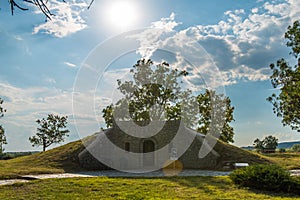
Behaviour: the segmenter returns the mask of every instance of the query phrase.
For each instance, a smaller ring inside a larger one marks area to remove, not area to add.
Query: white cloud
[[[159,49],[163,49],[169,47],[173,47],[173,51],[176,47],[184,47],[186,52],[190,51],[192,53],[196,51],[192,47],[196,45],[192,42],[188,43],[186,39],[189,37],[199,42],[208,53],[220,69],[210,69],[205,61],[207,67],[203,68],[204,64],[196,66],[201,74],[218,74],[219,70],[223,76],[223,85],[234,84],[240,81],[263,81],[269,79],[270,71],[268,67],[270,63],[282,57],[288,56],[288,50],[285,45],[284,36],[287,26],[300,17],[300,4],[298,0],[275,1],[269,2],[263,2],[256,4],[259,5],[246,11],[242,9],[224,12],[224,19],[215,24],[205,25],[196,25],[180,31],[176,34],[171,34],[180,23],[175,21],[175,15],[173,12],[170,17],[161,19],[160,21],[151,23],[154,31],[148,30],[136,37],[140,43],[140,47],[137,52],[148,59]],[[193,74],[194,82],[200,79],[200,75]],[[218,83],[212,81],[211,77],[207,77],[211,84]],[[172,53],[179,54],[176,51]]]
[[[81,16],[81,14],[86,7],[87,9],[87,3],[82,0],[73,0],[64,2],[57,0],[52,0],[48,2],[49,11],[54,14],[51,18],[51,20],[47,20],[46,22],[35,27],[32,34],[36,34],[40,32],[43,32],[60,38],[65,37],[71,34],[79,31],[87,27],[85,20]]]
[[[64,91],[56,89],[44,87],[21,88],[5,83],[0,83],[1,96],[4,100],[3,106],[7,111],[1,121],[1,123],[5,129],[5,133],[8,139],[9,144],[5,146],[7,150],[14,149],[30,149],[30,145],[28,139],[29,136],[35,133],[37,125],[35,121],[42,118],[47,117],[47,115],[51,113],[69,116],[69,127],[74,127],[72,107],[72,91]],[[70,134],[70,138],[78,138],[77,133],[74,131]],[[23,139],[21,143],[17,140]],[[89,134],[96,130],[91,130]],[[16,147],[16,143],[21,146]]]
[[[300,135],[296,133],[277,133],[273,134],[264,134],[262,138],[266,137],[270,135],[274,136],[274,137],[278,138],[279,142],[283,142],[296,141],[300,141]]]
[[[270,72],[268,68],[255,69],[247,67],[248,66],[243,65],[229,70],[228,71],[224,71],[222,72],[224,79],[224,85],[229,85],[237,83],[237,80],[248,81],[260,81],[269,80],[270,74]]]
[[[76,65],[72,63],[65,61],[67,62],[64,62],[65,65],[71,68],[75,68],[76,66]]]

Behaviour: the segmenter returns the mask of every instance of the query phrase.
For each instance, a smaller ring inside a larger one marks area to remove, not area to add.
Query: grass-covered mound
[[[256,164],[261,164],[274,163],[266,157],[257,153],[246,150],[240,148],[221,141],[218,141],[216,145],[214,146],[214,150],[219,153],[220,159],[218,164],[216,168],[218,169],[222,169],[226,163],[249,163],[249,165]]]
[[[84,170],[80,166],[78,160],[78,154],[85,148],[80,140],[78,141],[72,142],[62,146],[43,152],[27,156],[24,156],[8,160],[0,160],[0,179],[16,178],[21,175],[32,174],[57,173],[69,172],[74,171],[80,171]]]
[[[4,160],[0,161],[0,179],[15,178],[21,175],[33,174],[54,173],[58,173],[80,171],[86,170],[80,166],[78,158],[78,154],[83,151],[85,147],[80,140],[79,140],[47,151],[28,156],[19,157],[14,159],[8,160]],[[268,163],[269,161],[265,158],[257,154],[246,151],[232,145],[227,144],[223,142],[219,142],[215,145],[214,149],[219,155],[219,161],[217,165],[210,170],[223,170],[224,162],[247,162],[251,164],[256,163]],[[87,142],[93,140],[93,135],[85,140]]]

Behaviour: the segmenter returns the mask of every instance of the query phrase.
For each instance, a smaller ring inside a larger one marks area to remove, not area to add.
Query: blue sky
[[[34,134],[37,126],[35,120],[45,116],[49,113],[55,113],[70,116],[69,125],[71,133],[66,142],[74,140],[97,131],[99,127],[89,122],[95,120],[96,110],[93,116],[86,112],[86,105],[80,105],[78,111],[81,115],[75,115],[75,121],[73,117],[72,94],[82,68],[94,51],[106,41],[124,32],[150,27],[155,28],[159,27],[163,29],[163,35],[176,32],[176,36],[172,35],[168,39],[180,42],[182,38],[187,37],[192,38],[200,44],[212,59],[218,69],[218,74],[222,76],[222,82],[217,83],[225,88],[226,94],[230,97],[235,108],[234,116],[236,121],[232,123],[235,131],[235,146],[251,145],[254,140],[271,134],[277,136],[280,141],[287,141],[300,140],[300,135],[286,127],[282,127],[280,120],[272,112],[272,107],[265,99],[274,91],[268,78],[271,72],[267,66],[271,63],[282,57],[290,59],[289,50],[285,45],[283,35],[287,27],[300,17],[300,2],[296,0],[255,1],[251,0],[236,1],[222,0],[205,0],[201,1],[191,0],[146,0],[142,1],[134,0],[124,0],[127,12],[116,16],[115,12],[121,1],[111,0],[96,0],[90,10],[86,9],[88,3],[84,0],[70,0],[65,3],[55,0],[51,0],[49,6],[55,15],[51,21],[45,21],[45,17],[32,6],[24,4],[31,9],[25,12],[16,10],[12,17],[7,2],[1,4],[0,17],[0,58],[1,62],[0,85],[1,91],[0,96],[6,101],[3,105],[7,110],[5,117],[1,119],[1,123],[4,127],[9,144],[5,146],[7,151],[37,150],[28,142],[28,137]],[[120,66],[119,70],[113,70],[98,82],[97,94],[104,94],[103,85],[114,82],[117,77],[127,76]],[[141,50],[146,41],[141,37],[139,41],[140,47],[137,51],[127,55],[126,63],[123,67],[129,67],[134,64],[139,56],[148,56],[153,54]],[[100,98],[99,102],[104,106],[110,99]],[[159,44],[167,45],[167,38]],[[80,122],[82,126],[80,131],[76,125]],[[103,57],[108,52],[101,52]],[[97,120],[101,122],[101,118],[96,116]],[[83,100],[86,96],[80,96]]]

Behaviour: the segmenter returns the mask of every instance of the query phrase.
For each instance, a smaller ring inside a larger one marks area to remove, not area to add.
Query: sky
[[[300,18],[300,2],[296,0],[275,0],[271,1],[257,0],[234,1],[230,0],[121,0],[96,0],[88,10],[89,1],[81,0],[69,0],[64,3],[58,0],[50,0],[48,6],[55,15],[49,20],[45,20],[45,16],[32,6],[24,3],[23,6],[28,7],[28,11],[15,10],[13,17],[7,1],[0,4],[0,70],[0,97],[4,99],[3,107],[8,111],[0,121],[4,128],[8,143],[5,147],[6,151],[22,151],[41,150],[41,148],[32,147],[27,138],[35,134],[37,126],[35,121],[52,113],[69,116],[68,128],[72,131],[64,143],[76,140],[96,132],[103,124],[101,109],[119,96],[115,92],[117,78],[128,78],[128,70],[140,57],[166,59],[172,57],[159,49],[166,49],[173,54],[173,65],[186,66],[183,60],[191,61],[193,65],[191,78],[187,80],[190,88],[197,85],[201,76],[209,87],[220,87],[230,98],[235,109],[234,114],[235,121],[231,123],[235,133],[233,145],[244,146],[252,145],[255,139],[271,135],[277,136],[280,142],[300,140],[300,134],[281,124],[280,119],[273,114],[271,104],[265,99],[278,90],[273,89],[269,79],[271,72],[268,65],[280,58],[285,58],[291,63],[295,62],[289,54],[290,50],[285,46],[284,33],[288,26]]]

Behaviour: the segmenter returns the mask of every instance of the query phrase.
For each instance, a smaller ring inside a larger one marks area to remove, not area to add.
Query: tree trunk
[[[44,138],[43,140],[43,151],[47,150],[46,149],[46,142]]]

